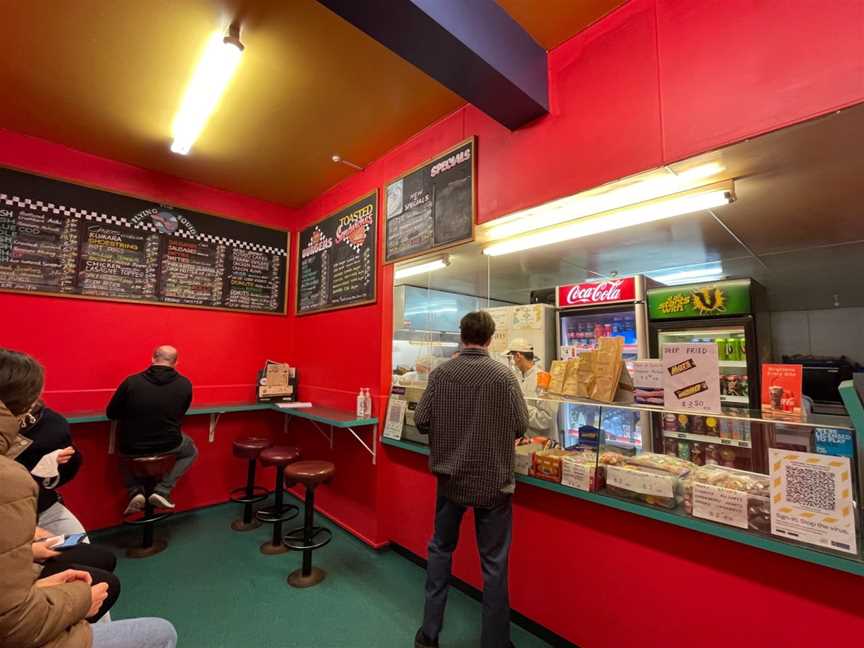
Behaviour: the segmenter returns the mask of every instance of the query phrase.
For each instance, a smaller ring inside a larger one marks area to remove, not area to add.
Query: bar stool
[[[314,496],[316,487],[320,484],[329,481],[335,473],[335,467],[333,463],[325,461],[301,461],[287,466],[284,470],[285,479],[289,483],[300,483],[304,485],[306,492],[305,496],[304,525],[288,532],[284,539],[285,545],[291,549],[303,552],[302,568],[291,573],[288,577],[288,582],[292,587],[303,588],[314,586],[324,580],[327,573],[317,567],[312,568],[312,552],[328,544],[332,539],[332,532],[327,528],[314,526]]]
[[[171,515],[173,511],[164,511],[157,513],[155,508],[150,501],[150,496],[154,491],[156,486],[173,467],[177,456],[173,454],[157,454],[144,456],[128,456],[121,459],[127,463],[128,470],[144,488],[145,507],[143,513],[137,512],[124,516],[123,523],[142,527],[142,541],[140,546],[127,548],[126,555],[131,558],[145,558],[159,553],[167,547],[167,542],[163,539],[154,539],[154,528],[156,523]]]
[[[282,542],[282,523],[292,519],[299,514],[299,508],[292,504],[284,504],[284,472],[285,467],[299,460],[301,455],[298,448],[291,446],[272,446],[260,451],[259,460],[263,466],[276,466],[276,474],[274,492],[274,505],[260,508],[255,515],[259,521],[273,524],[273,532],[271,541],[262,544],[260,548],[261,552],[267,555],[286,553],[288,550]]]
[[[243,518],[234,520],[231,524],[231,528],[236,531],[248,531],[260,527],[262,523],[253,514],[253,504],[265,500],[270,492],[264,487],[255,485],[255,478],[257,461],[261,451],[272,445],[270,439],[262,437],[244,437],[233,441],[233,455],[238,458],[246,459],[248,463],[247,472],[247,481],[245,486],[237,488],[231,490],[229,497],[231,501],[243,504]]]

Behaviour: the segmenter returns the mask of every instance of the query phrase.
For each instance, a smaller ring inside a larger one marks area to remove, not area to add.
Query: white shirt
[[[558,404],[554,402],[545,400],[526,400],[529,417],[527,434],[533,436],[544,436],[559,442],[557,419],[558,415]],[[517,368],[515,372],[523,394],[527,398],[537,396],[537,368],[536,363],[524,374]]]

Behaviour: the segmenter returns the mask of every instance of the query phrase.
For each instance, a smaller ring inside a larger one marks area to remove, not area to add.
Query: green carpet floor
[[[122,582],[122,594],[111,615],[116,619],[143,616],[158,616],[170,619],[178,630],[180,648],[333,648],[351,647],[410,648],[422,615],[424,570],[393,551],[374,551],[325,519],[316,521],[334,530],[334,541],[314,554],[313,562],[328,572],[328,578],[315,588],[300,590],[289,587],[284,578],[300,564],[300,553],[264,557],[257,547],[268,538],[269,525],[247,533],[233,532],[228,526],[241,508],[234,503],[173,516],[159,525],[157,533],[171,543],[166,551],[149,559],[129,560],[121,549],[137,540],[137,535],[124,529],[95,534],[93,541],[115,549],[120,559],[117,572]],[[479,645],[481,604],[451,587],[445,627],[441,637],[442,648],[467,648]],[[517,648],[530,648],[549,645],[514,624],[512,637]]]

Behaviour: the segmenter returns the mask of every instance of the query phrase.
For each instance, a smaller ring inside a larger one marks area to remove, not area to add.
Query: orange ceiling
[[[301,205],[353,171],[330,162],[332,152],[364,165],[465,102],[460,98],[313,0],[113,0],[78,0],[66,2],[31,0],[6,4],[0,27],[0,127],[52,140],[80,150],[214,186],[294,206]],[[169,152],[172,117],[207,37],[239,14],[243,20],[244,58],[218,109],[188,156],[177,156]],[[544,46],[550,48],[609,11],[621,0],[500,0],[501,5]]]
[[[622,4],[627,0],[497,0],[498,4],[502,7],[542,46],[547,50],[552,49]]]

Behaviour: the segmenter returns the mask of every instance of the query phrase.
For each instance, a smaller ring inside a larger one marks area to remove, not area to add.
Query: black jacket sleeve
[[[79,449],[75,446],[75,452],[72,456],[69,462],[58,466],[59,482],[55,488],[61,487],[75,478],[83,462],[83,458]]]
[[[108,405],[106,410],[106,414],[109,419],[116,420],[123,418],[125,407],[125,402],[128,389],[128,377],[120,385],[115,392]]]

